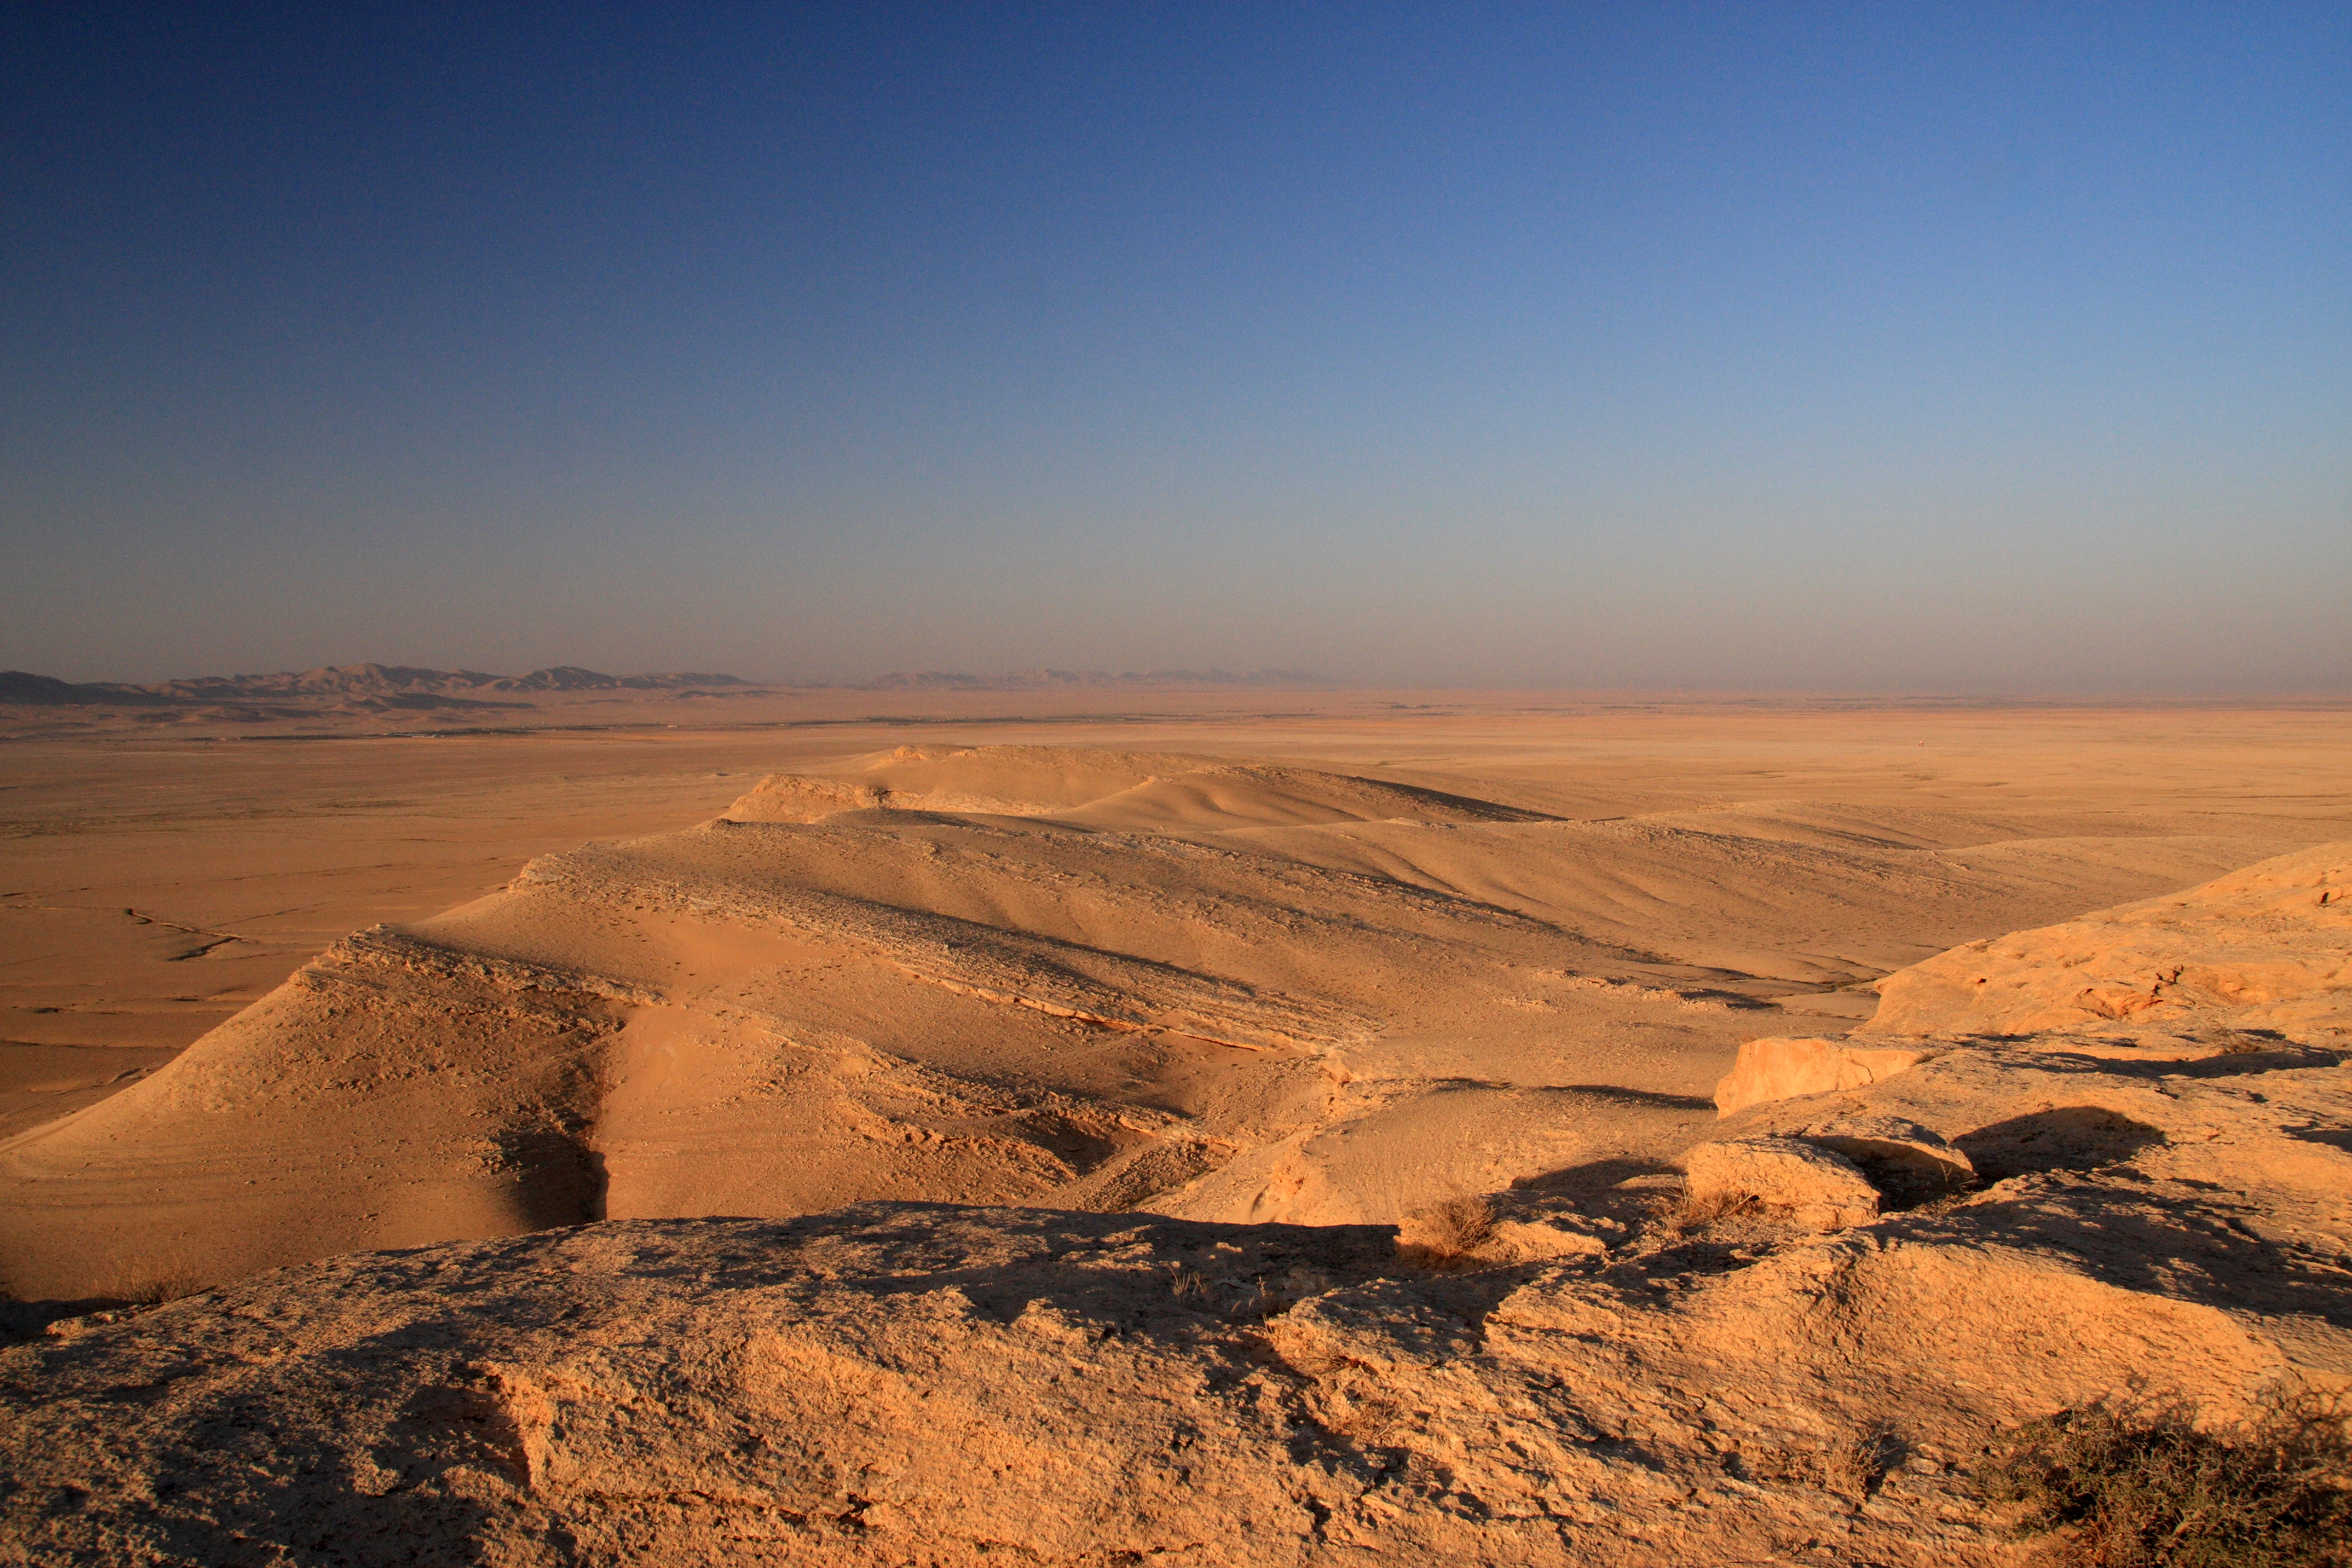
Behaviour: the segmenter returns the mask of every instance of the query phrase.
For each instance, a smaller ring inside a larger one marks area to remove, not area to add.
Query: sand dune
[[[1034,746],[947,749],[902,746],[838,779],[772,774],[726,813],[732,821],[812,821],[861,807],[1050,819],[1068,826],[1153,832],[1387,820],[1439,823],[1541,820],[1544,815],[1445,792],[1318,771],[1176,754]]]
[[[2000,840],[2000,824],[1814,803],[1571,821],[1513,789],[1180,753],[1006,746],[892,749],[820,773],[770,777],[700,827],[536,858],[504,890],[433,918],[350,937],[135,1089],[0,1145],[0,1246],[15,1294],[67,1297],[131,1289],[158,1273],[212,1279],[352,1249],[486,1237],[594,1218],[798,1214],[873,1198],[1136,1209],[1218,1221],[1385,1222],[1430,1201],[1607,1158],[1661,1164],[1704,1133],[1732,1052],[1790,1009],[1867,1011],[1853,986],[1978,933],[2077,911],[2114,890],[2189,883],[2254,857],[2259,843],[2189,836]]]

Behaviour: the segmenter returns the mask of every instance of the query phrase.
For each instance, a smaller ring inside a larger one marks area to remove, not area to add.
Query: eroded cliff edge
[[[2100,959],[2044,932],[1962,950],[1917,967],[1957,998],[1941,1015],[1900,1010],[1892,1029],[1810,1043],[1816,1055],[1914,1047],[1909,1065],[1733,1110],[1691,1175],[1599,1163],[1528,1182],[1440,1235],[1380,1226],[1223,1226],[1145,1215],[876,1203],[791,1220],[629,1220],[291,1267],[164,1306],[70,1320],[5,1353],[5,1551],[15,1562],[1325,1562],[1993,1563],[2012,1558],[1980,1474],[1987,1437],[2021,1421],[2135,1389],[2186,1395],[2223,1415],[2270,1390],[2352,1385],[2352,1045],[2337,898],[2352,879],[2352,847],[2337,846],[2257,867],[2164,902],[2162,952],[2146,952],[2147,920],[2071,921],[2125,933]],[[2191,995],[2020,1029],[2013,1013],[2141,987],[2139,961],[2202,976]],[[1987,952],[2021,953],[1990,1023],[1946,973]],[[1824,1170],[1876,1215],[1811,1202]],[[2269,965],[2263,995],[2226,973],[2231,962]],[[2300,984],[2275,978],[2286,950],[2305,956]]]

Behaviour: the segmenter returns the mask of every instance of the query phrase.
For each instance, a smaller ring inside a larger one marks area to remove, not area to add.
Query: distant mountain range
[[[1299,671],[1267,669],[1239,673],[1221,669],[1197,670],[1177,669],[1135,672],[1072,671],[1036,668],[987,678],[956,671],[895,672],[862,685],[862,689],[877,690],[1028,689],[1131,687],[1220,686],[1318,687],[1332,684],[1328,679]]]
[[[362,663],[295,672],[203,677],[147,684],[74,682],[22,671],[0,671],[0,705],[89,708],[186,709],[236,707],[257,716],[337,711],[518,708],[544,694],[602,691],[685,692],[755,689],[760,684],[722,673],[682,672],[614,676],[572,665],[542,668],[520,676]],[[1322,687],[1331,682],[1305,672],[1266,669],[1238,673],[1223,669],[1103,672],[1036,668],[991,676],[949,671],[895,672],[870,681],[819,684],[880,692],[919,692],[1192,687]]]
[[[23,671],[0,671],[0,703],[57,707],[176,707],[297,701],[313,707],[320,700],[369,709],[497,708],[523,705],[498,700],[499,696],[602,690],[677,691],[749,686],[734,676],[709,673],[663,673],[617,677],[578,667],[555,667],[517,676],[362,663],[299,672],[187,679],[146,685],[105,682],[76,683]]]

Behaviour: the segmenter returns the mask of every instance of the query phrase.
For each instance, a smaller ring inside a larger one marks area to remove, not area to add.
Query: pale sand
[[[875,1196],[1131,1207],[1216,1219],[1390,1220],[1423,1203],[1610,1160],[1657,1166],[1707,1131],[1713,1088],[1744,1039],[1843,1026],[1870,1012],[1869,981],[1949,946],[2166,890],[2351,830],[2352,734],[2336,711],[1844,710],[1253,692],[1103,694],[750,695],[723,702],[725,722],[676,729],[677,700],[550,704],[541,720],[608,728],[458,738],[383,737],[378,718],[310,742],[23,726],[10,744],[6,896],[14,1141],[0,1150],[10,1287],[41,1296],[134,1289],[161,1273],[208,1278],[370,1246],[420,1244],[603,1216],[800,1213]],[[711,821],[772,770],[896,792],[884,809],[800,824],[772,801]],[[121,1083],[265,994],[168,1072]],[[1090,748],[1126,755],[948,754],[971,744]],[[272,994],[310,953],[377,921],[392,928],[344,943]],[[1248,773],[1202,772],[1215,758],[1258,760]]]
[[[1422,1215],[1404,1227],[1224,1226],[1151,1215],[877,1202],[792,1220],[625,1220],[278,1269],[163,1307],[77,1317],[0,1354],[0,1555],[42,1564],[257,1561],[822,1563],[1561,1564],[1561,1568],[1726,1568],[1768,1562],[2004,1568],[2046,1558],[2009,1533],[1991,1461],[2005,1429],[2095,1402],[2179,1397],[2223,1422],[2273,1396],[2340,1402],[2352,1382],[2352,842],[2284,856],[2168,897],[1954,951],[1889,977],[1898,1017],[1812,1047],[1913,1057],[1874,1082],[1790,1085],[1717,1122],[1675,1173],[1597,1160],[1492,1198],[1486,1226]],[[1034,757],[898,767],[925,784],[1005,784]],[[1287,805],[1223,772],[1212,793],[1231,805]],[[1751,1089],[1768,1056],[1803,1057],[1764,1041],[1740,1051]],[[2020,1009],[2057,1015],[2021,1035]],[[675,867],[675,840],[640,852]]]

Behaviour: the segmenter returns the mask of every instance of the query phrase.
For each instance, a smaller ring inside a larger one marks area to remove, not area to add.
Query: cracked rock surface
[[[1895,1071],[1847,1074],[1831,1040],[1821,1090],[1733,1106],[1707,1144],[1845,1173],[1877,1206],[1824,1232],[1799,1204],[1705,1204],[1704,1146],[1689,1173],[1591,1149],[1467,1199],[1390,1224],[1219,1223],[1203,1215],[874,1200],[784,1218],[623,1217],[331,1257],[241,1277],[163,1305],[8,1322],[24,1339],[0,1353],[0,1562],[27,1564],[1181,1563],[2000,1564],[2024,1560],[1985,1493],[1985,1444],[2013,1424],[2133,1390],[2192,1399],[2224,1419],[2272,1388],[2352,1389],[2352,1043],[2326,954],[2347,847],[2336,845],[2168,900],[2162,960],[2204,977],[2158,1007],[1987,1029],[1969,992],[1905,1014],[1920,1051]],[[557,973],[485,921],[467,948],[395,931],[368,936],[284,1004],[320,1027],[280,1037],[320,1053],[271,1092],[379,1107],[341,1079],[397,1038],[438,1042],[397,1058],[447,1105],[525,1086],[549,1117],[482,1135],[485,1172],[558,1170],[566,1096],[612,1096],[581,1064],[619,1032],[662,1048],[667,975]],[[810,1028],[794,1039],[829,1085],[880,1079],[911,1105],[891,1127],[973,1126],[941,1110],[946,1082]],[[1344,1141],[1327,1131],[1150,1191],[1313,1193],[1286,1160],[1345,1173]],[[1089,1155],[1076,1101],[1039,1095],[988,1135],[1075,1164]],[[1116,1052],[1119,963],[1088,972],[1038,966],[1023,984],[1099,1016],[1085,1042]],[[1379,1104],[1401,1146],[1461,1136],[1438,1110],[1504,1090],[1450,1084]],[[984,984],[1011,947],[973,955],[885,911],[874,930],[961,984]],[[1179,975],[1156,994],[1172,1016],[1256,1027],[1249,1000]],[[193,1072],[155,1082],[194,1121],[225,1080]],[[1124,1110],[1135,1144],[1181,1142],[1172,1113]],[[1328,1084],[1323,1056],[1270,1040],[1265,1053]],[[574,856],[548,875],[601,877],[625,856]],[[909,868],[928,863],[921,824],[892,823]],[[2262,998],[2228,978],[2238,960],[2273,967]],[[990,1003],[987,1016],[1071,1026],[1070,1016]],[[497,1025],[464,1055],[448,1018]],[[377,1113],[370,1126],[388,1151],[413,1130]],[[794,852],[838,851],[823,833],[791,837]],[[761,926],[758,956],[798,938]]]
[[[3,1550],[16,1563],[1195,1562],[1997,1563],[2014,1558],[1975,1474],[1985,1439],[2001,1426],[2150,1382],[2227,1410],[2274,1384],[2352,1383],[2352,1073],[2339,1060],[2204,1076],[2070,1055],[1957,1051],[1868,1092],[2021,1168],[1976,1191],[1824,1236],[1745,1213],[1692,1232],[1671,1223],[1676,1189],[1654,1176],[1580,1190],[1570,1179],[1495,1200],[1518,1218],[1589,1237],[1584,1252],[1440,1273],[1402,1265],[1389,1226],[1225,1226],[1144,1215],[878,1203],[789,1221],[618,1221],[287,1268],[157,1309],[67,1321],[5,1353]],[[1836,1460],[1866,1438],[1885,1458],[1857,1485]]]

